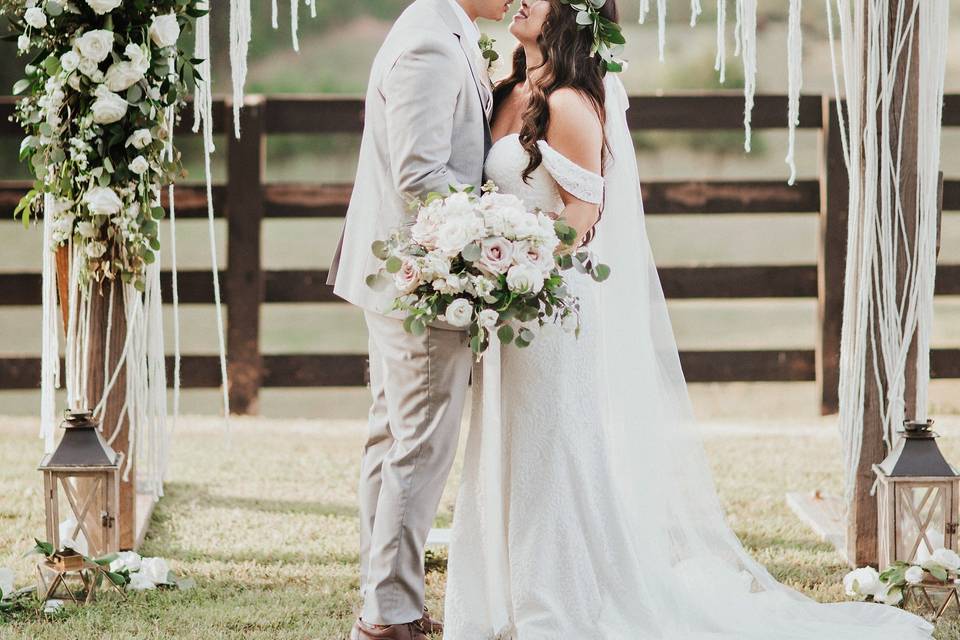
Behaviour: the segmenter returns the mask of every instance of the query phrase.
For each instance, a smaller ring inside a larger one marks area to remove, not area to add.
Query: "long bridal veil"
[[[904,640],[930,637],[932,626],[926,621],[894,607],[865,603],[820,604],[777,582],[743,547],[726,522],[697,430],[665,302],[647,236],[634,147],[626,119],[628,99],[619,78],[609,73],[606,82],[606,131],[610,151],[604,174],[606,185],[605,210],[593,244],[599,256],[613,268],[609,280],[600,286],[603,347],[597,388],[605,389],[604,407],[610,459],[624,518],[633,546],[634,557],[622,560],[629,567],[638,608],[646,610],[652,629],[637,629],[637,638],[737,640],[803,639],[846,640]]]

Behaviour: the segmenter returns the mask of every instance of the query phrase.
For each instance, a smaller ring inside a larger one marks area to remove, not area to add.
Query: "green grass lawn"
[[[11,639],[77,640],[98,638],[287,639],[345,639],[358,605],[355,480],[364,425],[356,421],[233,420],[229,439],[220,419],[182,419],[176,433],[166,497],[158,504],[143,554],[167,558],[176,572],[197,581],[194,590],[136,593],[125,602],[110,596],[90,607],[51,618],[26,612],[0,626],[0,638]],[[785,490],[836,490],[839,480],[838,441],[829,423],[812,426],[763,424],[741,429],[729,422],[706,425],[707,446],[730,522],[752,553],[783,581],[824,602],[844,599],[840,582],[847,568],[830,546],[819,541],[784,505]],[[0,508],[0,565],[15,569],[20,587],[30,580],[33,559],[20,556],[42,530],[39,472],[34,470],[41,451],[32,419],[4,418],[0,420],[0,481],[4,494]],[[428,606],[441,613],[445,575],[441,564],[428,575]],[[456,470],[441,506],[440,522],[449,522],[453,504]],[[941,621],[937,638],[960,638],[960,624]],[[960,456],[960,438],[944,438],[945,449],[954,460]]]

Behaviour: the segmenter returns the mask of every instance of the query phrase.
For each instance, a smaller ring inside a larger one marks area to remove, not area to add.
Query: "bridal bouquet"
[[[71,241],[84,253],[81,274],[85,281],[118,277],[142,290],[145,265],[152,263],[159,248],[158,221],[165,215],[160,203],[160,189],[183,173],[178,153],[168,146],[172,122],[198,78],[195,67],[203,61],[189,58],[177,45],[182,33],[207,12],[202,0],[0,0],[0,9],[9,20],[20,55],[29,56],[24,78],[15,83],[13,93],[25,95],[16,106],[16,117],[27,134],[20,147],[20,159],[30,164],[35,181],[14,212],[28,225],[31,214],[48,216],[53,224],[52,250]]]
[[[403,327],[415,336],[423,333],[431,322],[438,319],[458,328],[468,328],[472,350],[479,358],[489,345],[493,331],[502,343],[526,347],[536,338],[532,325],[556,324],[577,335],[580,329],[579,300],[569,292],[562,271],[574,267],[601,282],[609,276],[609,266],[595,263],[588,251],[572,252],[578,234],[562,220],[554,220],[541,211],[530,211],[518,197],[498,193],[493,183],[486,184],[478,195],[472,187],[445,195],[434,193],[418,204],[416,221],[393,232],[388,240],[373,243],[373,253],[384,265],[367,279],[368,286],[380,288],[392,280],[400,294],[393,307],[407,314]]]

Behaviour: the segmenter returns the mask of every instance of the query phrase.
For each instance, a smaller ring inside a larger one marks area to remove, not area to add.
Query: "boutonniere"
[[[487,62],[487,70],[488,74],[493,71],[495,62],[499,59],[499,55],[494,47],[496,41],[484,32],[479,39],[478,43],[482,56]]]

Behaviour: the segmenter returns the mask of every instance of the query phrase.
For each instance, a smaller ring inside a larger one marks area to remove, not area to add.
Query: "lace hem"
[[[543,165],[561,187],[576,198],[592,204],[602,204],[605,180],[602,176],[585,169],[550,147],[547,142],[540,140],[538,145],[543,157]]]

